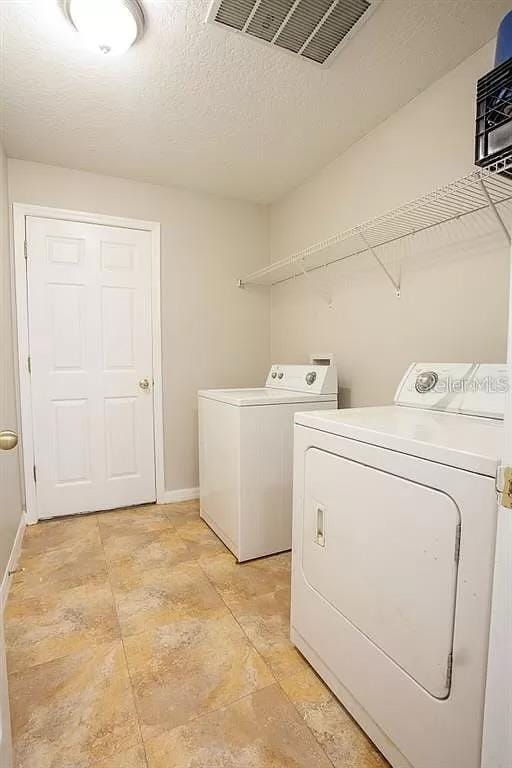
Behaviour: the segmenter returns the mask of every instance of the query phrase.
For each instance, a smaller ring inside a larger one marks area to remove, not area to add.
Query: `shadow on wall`
[[[348,408],[352,407],[351,404],[351,389],[347,388],[340,387],[338,393],[338,404],[339,408]]]

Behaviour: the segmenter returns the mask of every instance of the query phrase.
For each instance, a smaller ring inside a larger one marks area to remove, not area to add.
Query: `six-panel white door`
[[[151,297],[151,234],[143,231],[61,220],[27,217],[27,272],[33,419],[39,517],[45,518],[138,504],[156,500],[155,482]]]

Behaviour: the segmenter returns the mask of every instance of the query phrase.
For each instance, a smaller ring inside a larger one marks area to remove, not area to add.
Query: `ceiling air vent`
[[[269,44],[274,45],[319,64],[329,63],[333,56],[371,14],[380,0],[214,0],[208,16],[209,21],[250,36]]]

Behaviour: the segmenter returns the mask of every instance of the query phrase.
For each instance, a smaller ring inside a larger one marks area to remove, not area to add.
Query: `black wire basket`
[[[504,158],[512,155],[512,57],[494,69],[478,81],[477,88],[476,128],[475,147],[475,162],[477,166],[486,167]]]

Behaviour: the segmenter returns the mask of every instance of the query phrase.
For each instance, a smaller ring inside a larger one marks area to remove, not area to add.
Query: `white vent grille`
[[[208,16],[208,20],[241,33],[249,35],[269,44],[275,45],[304,58],[320,64],[326,64],[361,24],[365,22],[380,0],[215,0]]]

